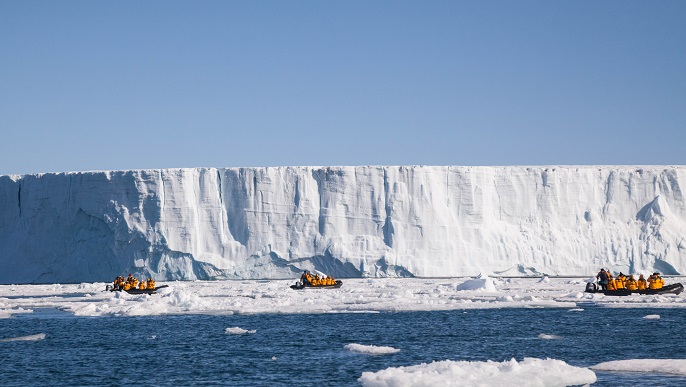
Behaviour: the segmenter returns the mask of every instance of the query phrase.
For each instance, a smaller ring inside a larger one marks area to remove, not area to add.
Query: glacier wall
[[[58,173],[0,177],[0,284],[110,281],[114,276],[128,273],[157,279],[296,278],[303,269],[323,271],[337,277],[382,276],[457,276],[484,273],[500,275],[592,275],[601,267],[627,272],[686,274],[686,166],[481,167],[363,166],[351,167],[206,168]]]

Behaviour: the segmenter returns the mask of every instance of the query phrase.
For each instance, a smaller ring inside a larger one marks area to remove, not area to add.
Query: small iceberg
[[[237,335],[246,334],[252,334],[256,333],[256,330],[249,330],[243,329],[239,327],[230,327],[225,329],[225,334],[232,334]]]
[[[365,345],[352,343],[344,346],[344,348],[352,352],[356,353],[374,355],[379,355],[396,353],[401,350],[391,347],[385,346]]]
[[[660,319],[660,315],[654,314],[652,315],[648,315],[644,316],[644,319]]]
[[[4,342],[23,341],[36,341],[45,339],[46,335],[47,334],[41,333],[39,334],[31,335],[12,338],[2,339],[0,339],[0,342]]]
[[[456,291],[477,290],[481,290],[489,292],[496,292],[496,289],[494,281],[486,275],[479,274],[478,278],[468,280],[456,286]]]
[[[525,358],[520,362],[514,360],[499,362],[491,361],[479,362],[445,360],[411,366],[392,367],[375,372],[363,372],[358,381],[364,386],[407,386],[420,385],[424,386],[459,385],[552,386],[590,385],[598,380],[595,374],[591,369],[572,366],[560,360],[546,359]]]

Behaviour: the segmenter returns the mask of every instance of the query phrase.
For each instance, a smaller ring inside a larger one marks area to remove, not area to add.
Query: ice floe
[[[432,386],[453,384],[458,380],[461,385],[544,386],[566,386],[590,384],[596,382],[597,378],[594,372],[586,368],[572,366],[561,360],[549,359],[525,358],[520,362],[514,359],[501,362],[490,361],[482,362],[458,361],[448,360],[403,367],[392,367],[376,372],[364,372],[358,380],[366,387],[395,386]]]
[[[256,330],[248,330],[238,327],[229,327],[225,329],[225,333],[228,334],[240,335],[243,334],[252,334],[256,333]]]
[[[686,307],[686,298],[681,295],[615,297],[583,292],[584,284],[581,279],[546,277],[548,281],[541,281],[541,277],[497,278],[482,276],[478,278],[402,278],[344,279],[342,288],[335,289],[315,289],[300,291],[289,289],[292,280],[272,280],[268,281],[246,280],[168,282],[169,286],[152,295],[105,291],[105,283],[36,285],[0,285],[0,319],[47,308],[55,309],[78,316],[133,316],[179,314],[209,314],[218,315],[276,313],[282,314],[323,313],[359,313],[507,308],[567,308],[571,311],[579,311],[588,306],[597,306],[613,308],[663,308]],[[684,281],[676,277],[666,279],[668,283]]]
[[[621,360],[605,362],[592,366],[591,369],[599,371],[641,372],[658,373],[678,375],[686,375],[686,359],[629,359],[627,360]]]
[[[36,341],[45,339],[46,335],[45,333],[39,333],[41,334],[37,334],[25,336],[10,338],[0,339],[0,342],[4,342],[23,341]]]
[[[375,355],[379,355],[396,353],[400,351],[400,349],[395,348],[387,346],[363,345],[361,344],[352,343],[344,346],[344,348],[352,352],[363,354]]]

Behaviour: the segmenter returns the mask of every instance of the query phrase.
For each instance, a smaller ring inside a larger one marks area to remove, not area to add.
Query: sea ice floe
[[[514,359],[501,362],[488,361],[484,362],[456,361],[448,360],[403,367],[392,367],[376,372],[364,372],[358,380],[364,386],[426,386],[453,385],[459,380],[460,385],[492,385],[515,386],[567,386],[592,384],[598,379],[591,369],[572,366],[560,360],[548,359],[525,358],[520,362]]]
[[[686,298],[681,296],[669,297],[642,296],[628,297],[613,297],[582,292],[582,286],[569,283],[569,279],[550,277],[549,283],[540,283],[538,278],[508,278],[505,285],[494,292],[492,287],[485,285],[490,278],[447,279],[406,278],[346,279],[340,289],[311,292],[289,290],[290,280],[258,281],[204,281],[174,282],[154,295],[132,295],[125,292],[104,292],[105,283],[93,284],[90,288],[102,290],[90,293],[79,292],[77,288],[83,284],[53,286],[45,285],[0,285],[0,319],[42,308],[53,308],[79,316],[132,316],[178,314],[209,314],[216,315],[278,313],[288,314],[305,313],[331,313],[428,311],[518,307],[577,308],[584,306],[646,308],[662,307],[669,308],[686,307]],[[468,291],[455,291],[463,284]],[[684,282],[672,277],[669,282]],[[576,298],[576,294],[583,294],[583,298]]]
[[[680,375],[686,375],[686,359],[629,359],[627,360],[621,360],[604,362],[591,367],[591,369],[599,371],[618,371],[658,373]]]
[[[252,334],[256,333],[256,330],[248,330],[238,327],[230,327],[225,329],[225,333],[228,334],[233,334],[237,335],[244,334]]]
[[[344,348],[352,352],[364,354],[375,355],[390,354],[399,352],[401,350],[392,347],[386,346],[365,345],[353,343],[344,346]]]
[[[539,338],[546,340],[550,340],[561,339],[561,336],[556,335],[546,334],[541,333],[541,334],[538,335],[538,339]]]
[[[46,335],[45,333],[39,333],[41,334],[36,334],[32,335],[17,337],[12,338],[0,339],[0,342],[4,342],[23,341],[36,341],[45,339]]]

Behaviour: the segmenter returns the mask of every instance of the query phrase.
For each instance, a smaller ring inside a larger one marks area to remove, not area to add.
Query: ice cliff
[[[315,269],[340,277],[379,276],[457,276],[484,273],[496,275],[592,275],[601,267],[627,272],[686,273],[686,166],[480,167],[362,166],[346,167],[205,168],[88,172],[0,176],[0,284],[109,281],[116,275],[129,273],[157,279],[296,278],[302,269]]]

